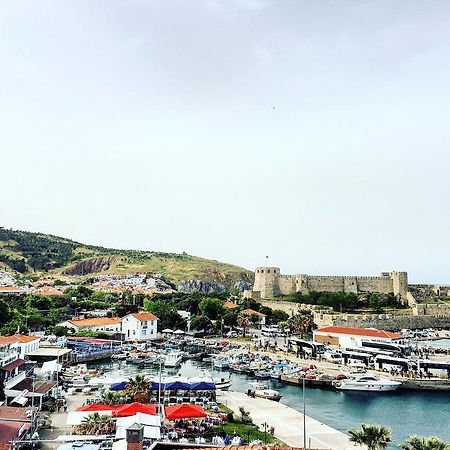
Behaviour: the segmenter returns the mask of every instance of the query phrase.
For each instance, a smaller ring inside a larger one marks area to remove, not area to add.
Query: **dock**
[[[264,422],[268,427],[274,427],[274,435],[279,439],[291,447],[303,447],[304,438],[303,435],[303,414],[283,404],[266,399],[249,397],[246,394],[232,391],[224,391],[218,400],[234,411],[235,413],[239,414],[239,407],[242,406],[248,411],[254,423],[262,429],[264,429]],[[365,448],[352,443],[347,435],[331,427],[306,415],[306,448],[319,449],[348,450],[361,450]]]

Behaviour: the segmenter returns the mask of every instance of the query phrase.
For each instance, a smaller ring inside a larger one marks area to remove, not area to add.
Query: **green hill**
[[[190,280],[197,279],[210,282],[217,282],[229,287],[240,281],[252,283],[253,273],[240,267],[216,261],[189,255],[185,253],[180,254],[131,250],[120,250],[82,244],[68,239],[45,234],[7,229],[0,227],[0,268],[25,274],[33,274],[60,277],[67,275],[76,275],[85,276],[101,273],[117,274],[138,273],[159,273],[172,282],[177,283],[183,280]]]

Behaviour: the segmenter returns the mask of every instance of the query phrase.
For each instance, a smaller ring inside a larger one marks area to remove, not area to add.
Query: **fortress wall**
[[[392,279],[389,277],[357,277],[358,289],[359,292],[376,292],[386,294],[394,292],[393,287]]]
[[[436,328],[446,328],[450,327],[450,311],[441,310],[437,312],[429,310],[427,313],[433,312],[433,314],[419,315],[415,315],[413,310],[409,310],[397,311],[385,314],[333,314],[314,312],[314,322],[319,328],[329,326],[337,326],[361,328],[372,328],[388,330],[413,329]]]
[[[306,286],[309,291],[314,291],[321,292],[319,291],[334,292],[340,292],[344,290],[344,277],[334,276],[308,276],[307,279],[307,286]]]
[[[291,276],[283,275],[279,277],[278,277],[277,281],[278,283],[278,287],[281,295],[287,295],[293,292],[295,292],[296,288],[296,281],[294,276]]]

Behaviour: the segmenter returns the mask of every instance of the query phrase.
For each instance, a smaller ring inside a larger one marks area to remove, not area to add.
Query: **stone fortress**
[[[399,297],[403,303],[407,304],[408,280],[406,272],[384,272],[377,276],[370,277],[360,276],[315,276],[303,274],[293,275],[281,275],[279,267],[257,267],[255,271],[255,279],[252,294],[254,298],[268,299],[297,292],[304,293],[308,293],[312,291],[321,292],[346,292],[358,294],[372,292],[384,294],[392,293]]]
[[[282,275],[278,267],[256,267],[255,272],[255,279],[252,291],[243,291],[244,298],[252,298],[274,309],[281,309],[291,315],[297,314],[302,310],[309,309],[313,311],[314,321],[318,327],[330,325],[398,330],[404,328],[433,328],[437,327],[450,328],[450,303],[442,301],[434,302],[429,300],[435,300],[443,297],[450,298],[450,286],[414,284],[409,284],[407,272],[383,272],[378,276],[322,276],[301,274],[293,275]],[[403,304],[410,307],[381,314],[367,312],[355,313],[340,313],[329,309],[316,311],[314,306],[284,301],[278,297],[296,292],[307,293],[312,292],[349,292],[357,294],[372,293],[388,294],[392,293],[398,297]]]

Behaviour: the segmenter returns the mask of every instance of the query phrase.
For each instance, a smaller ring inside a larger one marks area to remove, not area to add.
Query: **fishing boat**
[[[254,388],[248,390],[247,393],[249,396],[262,398],[274,401],[278,401],[282,398],[282,394],[278,391],[269,388],[267,384],[259,382],[251,383],[249,384]]]
[[[337,390],[348,391],[358,391],[377,392],[394,391],[403,383],[385,378],[377,377],[368,373],[363,373],[361,374],[355,374],[349,378],[344,378],[339,380],[335,380],[331,383]]]

